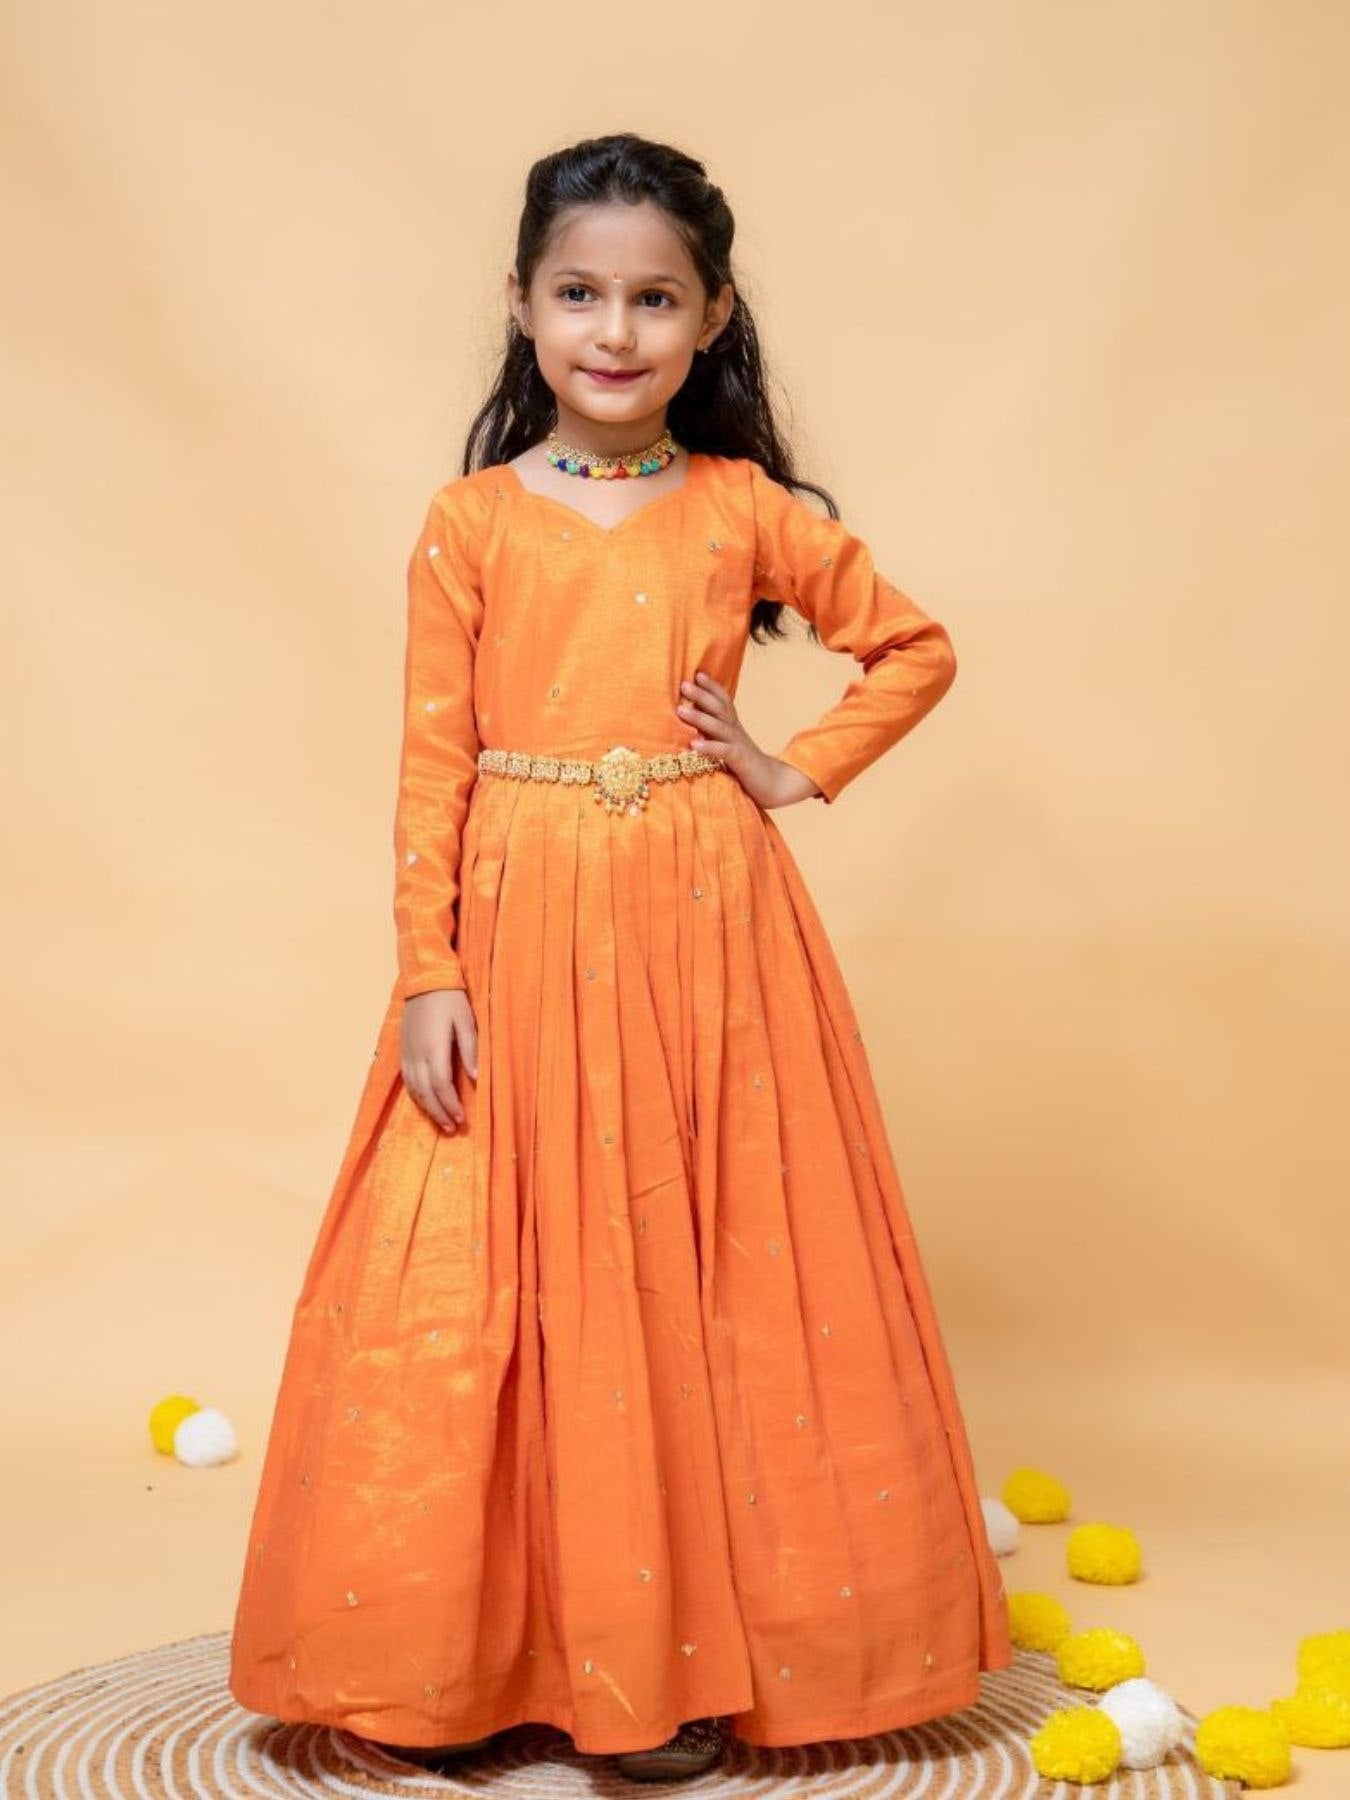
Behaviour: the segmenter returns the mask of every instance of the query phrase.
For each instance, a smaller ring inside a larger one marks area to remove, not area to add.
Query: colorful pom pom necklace
[[[555,431],[550,431],[547,439],[546,458],[551,465],[565,473],[592,479],[615,479],[634,478],[657,473],[672,461],[678,448],[667,429],[644,450],[620,456],[605,457],[562,443]]]

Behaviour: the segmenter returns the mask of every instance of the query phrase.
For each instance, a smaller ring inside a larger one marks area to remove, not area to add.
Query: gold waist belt
[[[480,771],[516,778],[596,785],[594,799],[610,812],[623,811],[636,814],[646,807],[650,781],[664,781],[723,769],[722,759],[692,750],[659,754],[645,757],[625,745],[616,745],[597,760],[563,758],[502,749],[481,749],[476,760]]]

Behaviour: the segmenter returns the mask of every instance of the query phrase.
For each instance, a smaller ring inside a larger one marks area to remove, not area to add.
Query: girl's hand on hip
[[[698,671],[694,680],[681,682],[682,699],[677,708],[678,717],[698,730],[688,747],[718,758],[736,775],[744,789],[760,806],[769,809],[794,803],[820,793],[818,787],[803,772],[760,749],[740,724],[730,693],[704,671]]]
[[[401,1072],[406,1089],[433,1121],[445,1131],[453,1132],[465,1122],[465,1112],[454,1083],[451,1052],[456,1050],[470,1078],[476,1081],[478,1073],[476,1022],[465,990],[442,989],[411,996],[404,1000],[401,1025]]]

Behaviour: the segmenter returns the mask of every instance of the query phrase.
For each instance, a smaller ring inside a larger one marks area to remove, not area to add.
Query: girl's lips
[[[610,372],[586,368],[584,372],[594,379],[603,382],[619,384],[638,379],[643,371]]]

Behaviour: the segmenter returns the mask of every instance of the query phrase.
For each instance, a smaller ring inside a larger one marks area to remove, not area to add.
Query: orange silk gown
[[[531,1720],[560,1726],[583,1753],[650,1748],[691,1718],[722,1714],[734,1736],[761,1746],[855,1737],[940,1716],[979,1699],[979,1672],[1012,1662],[1004,1586],[988,1543],[967,1435],[856,1016],[824,929],[781,832],[728,769],[652,783],[644,813],[607,812],[590,787],[477,771],[479,746],[592,759],[621,742],[645,754],[686,749],[694,732],[675,715],[680,683],[702,667],[734,694],[755,596],[784,600],[860,666],[839,702],[779,752],[818,783],[826,804],[938,703],[957,667],[947,631],[878,573],[864,542],[743,459],[692,453],[684,480],[611,528],[525,486],[507,463],[453,479],[434,495],[409,565],[405,722],[394,833],[398,973],[346,1149],[297,1300],[238,1596],[228,1686],[247,1709],[413,1746],[467,1739]],[[467,1124],[443,1134],[405,1091],[399,1017],[408,995],[464,987],[478,1027],[479,1079],[454,1070]]]

